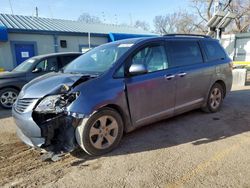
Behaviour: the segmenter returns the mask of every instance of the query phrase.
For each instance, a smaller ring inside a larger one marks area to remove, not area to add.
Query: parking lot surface
[[[0,187],[27,187],[112,187],[228,187],[250,187],[250,107],[250,87],[234,88],[225,101],[220,112],[213,114],[202,113],[199,109],[168,120],[163,121],[147,126],[125,135],[119,147],[114,151],[106,155],[99,157],[90,157],[81,151],[76,151],[62,160],[54,163],[41,161],[39,152],[29,148],[18,140],[15,134],[15,126],[10,111],[0,110]]]

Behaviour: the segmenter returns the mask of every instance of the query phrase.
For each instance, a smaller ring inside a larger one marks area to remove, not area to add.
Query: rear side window
[[[81,55],[68,55],[66,56],[60,56],[60,60],[62,67],[66,66],[66,65]]]
[[[204,41],[204,46],[207,57],[207,60],[210,61],[216,60],[220,60],[226,57],[226,55],[224,51],[220,45],[217,41],[206,41],[205,43]]]
[[[167,43],[167,48],[172,60],[170,66],[171,67],[175,67],[184,66],[201,63],[203,62],[203,60],[199,45],[197,41],[172,41]]]

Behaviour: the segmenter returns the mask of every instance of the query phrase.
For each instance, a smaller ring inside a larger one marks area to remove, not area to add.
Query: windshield
[[[29,70],[33,67],[34,64],[33,63],[37,60],[35,58],[31,58],[25,61],[19,65],[14,69],[12,70],[15,72],[25,72]]]
[[[126,44],[110,43],[108,44],[102,45],[91,50],[86,53],[73,61],[68,65],[65,67],[63,71],[67,73],[72,73],[93,74],[100,74],[106,71],[112,67],[113,64],[134,44]]]

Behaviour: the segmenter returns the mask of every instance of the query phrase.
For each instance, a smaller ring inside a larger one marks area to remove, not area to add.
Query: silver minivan
[[[231,90],[232,80],[232,62],[217,40],[201,35],[168,35],[163,37],[159,37],[128,39],[105,44],[95,48],[76,59],[68,65],[60,72],[47,74],[26,84],[20,93],[13,109],[13,114],[17,127],[17,133],[20,139],[28,145],[48,151],[51,157],[69,152],[80,146],[85,152],[91,155],[101,155],[114,149],[119,143],[124,133],[132,131],[139,127],[195,109],[200,108],[207,112],[218,112],[227,93]]]

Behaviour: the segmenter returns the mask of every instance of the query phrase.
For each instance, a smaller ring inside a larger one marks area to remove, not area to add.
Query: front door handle
[[[187,73],[183,72],[178,74],[179,77],[183,77],[187,75]]]
[[[170,80],[176,77],[174,76],[176,75],[165,75],[165,77],[164,75],[165,79]]]

